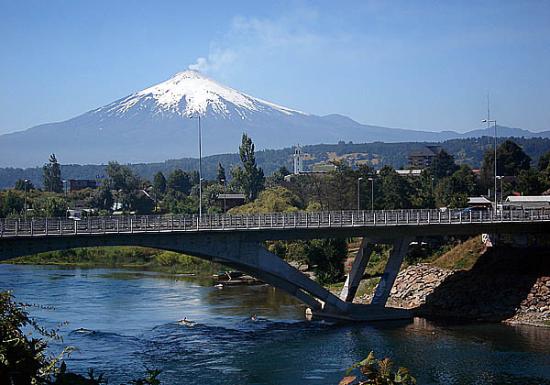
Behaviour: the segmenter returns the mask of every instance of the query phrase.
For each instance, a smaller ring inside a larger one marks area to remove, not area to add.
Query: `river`
[[[408,367],[420,384],[550,384],[550,329],[486,324],[442,324],[416,319],[412,322],[392,322],[369,324],[338,325],[304,321],[304,307],[294,299],[268,286],[213,287],[211,280],[114,269],[70,269],[42,266],[0,265],[0,290],[11,289],[18,300],[41,306],[30,308],[30,313],[42,325],[53,327],[67,321],[61,328],[62,343],[53,342],[50,346],[52,353],[58,353],[63,346],[70,345],[78,348],[67,361],[70,369],[81,373],[93,368],[96,373],[106,373],[110,384],[118,384],[144,373],[146,368],[162,369],[160,377],[163,385],[182,384],[337,384],[347,367],[374,351],[378,357],[390,356],[398,365]],[[182,326],[175,321],[185,317],[197,323],[192,327]],[[258,314],[259,320],[255,322],[250,319],[251,314]]]

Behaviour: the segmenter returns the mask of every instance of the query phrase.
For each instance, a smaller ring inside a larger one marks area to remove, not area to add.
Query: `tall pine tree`
[[[48,163],[43,166],[43,177],[44,187],[45,191],[60,193],[63,192],[63,182],[61,178],[61,171],[60,166],[56,158],[55,154],[51,154]]]
[[[217,171],[217,177],[216,177],[218,184],[223,185],[227,182],[225,171],[225,170],[221,162],[218,162]]]
[[[265,179],[263,170],[257,166],[255,156],[255,149],[252,140],[246,134],[242,134],[242,141],[239,150],[242,165],[234,169],[232,173],[237,185],[242,189],[246,197],[247,201],[253,201],[264,187]]]

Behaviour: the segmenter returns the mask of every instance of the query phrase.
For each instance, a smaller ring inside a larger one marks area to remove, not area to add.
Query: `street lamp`
[[[197,118],[198,122],[198,141],[199,161],[199,218],[202,219],[202,143],[201,122],[201,118],[199,113],[196,117],[194,116],[189,117],[192,118]]]
[[[371,210],[374,210],[374,177],[370,177],[372,178],[368,178],[371,182]]]
[[[28,188],[29,180],[25,179],[24,182],[25,199],[24,200],[24,219],[26,222],[27,218],[27,192]]]
[[[364,179],[361,177],[360,176],[357,180],[357,209],[359,212],[360,208],[360,182]]]
[[[226,183],[225,179],[221,179],[221,181],[224,187],[224,191],[223,206],[223,212],[226,213],[226,196],[227,192],[226,191]]]
[[[481,123],[487,123],[489,127],[490,123],[494,123],[494,199],[495,205],[494,210],[496,214],[497,207],[496,209],[497,201],[497,124],[496,120],[483,119]]]
[[[68,214],[70,207],[67,200],[67,180],[62,180],[64,187],[64,193],[65,203],[67,208],[66,209],[66,216],[65,214],[66,219],[68,218]]]
[[[502,206],[503,198],[503,182],[504,176],[497,176],[497,180],[498,178],[500,181],[500,203]]]

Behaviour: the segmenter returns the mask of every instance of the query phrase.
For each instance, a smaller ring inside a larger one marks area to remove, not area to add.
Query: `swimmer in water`
[[[256,315],[257,314],[253,314],[251,317],[252,322],[253,321],[257,321],[258,319]]]
[[[196,323],[194,322],[186,319],[188,318],[184,317],[184,319],[178,321],[178,323],[179,323],[186,326],[192,326]]]

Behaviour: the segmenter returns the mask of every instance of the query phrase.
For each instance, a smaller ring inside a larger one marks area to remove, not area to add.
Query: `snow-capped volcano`
[[[193,69],[178,73],[170,79],[131,95],[123,99],[110,104],[95,111],[99,113],[106,112],[110,114],[125,114],[132,111],[132,109],[147,106],[152,102],[156,114],[176,114],[187,117],[205,114],[210,107],[212,112],[224,117],[230,118],[232,111],[236,111],[242,119],[246,119],[248,112],[267,112],[274,110],[288,115],[297,114],[301,112],[284,107],[247,95],[227,86],[222,85],[198,72]]]
[[[191,118],[201,115],[203,155],[237,152],[242,133],[246,132],[252,137],[257,149],[271,149],[291,146],[298,143],[303,144],[334,143],[341,141],[367,142],[372,141],[431,141],[442,140],[467,135],[449,131],[438,133],[362,125],[349,118],[339,115],[318,116],[305,113],[256,98],[221,84],[195,71],[184,71],[165,81],[63,122],[45,124],[22,131],[0,136],[0,167],[25,167],[41,165],[47,161],[49,154],[54,153],[62,163],[104,163],[114,160],[124,163],[148,162],[187,157],[197,157],[197,120]]]

